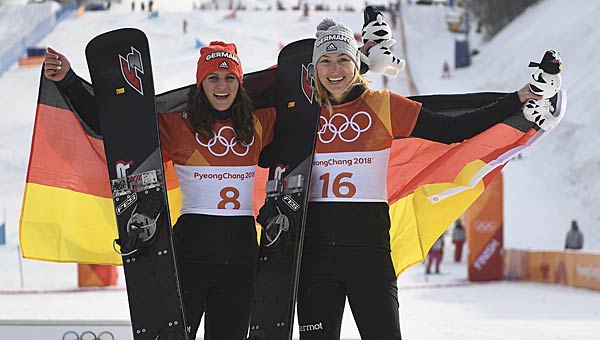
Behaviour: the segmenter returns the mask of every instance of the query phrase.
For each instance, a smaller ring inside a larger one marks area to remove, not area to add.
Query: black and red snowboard
[[[188,339],[175,258],[165,180],[157,122],[154,87],[148,42],[144,33],[137,29],[125,28],[105,33],[93,39],[86,48],[86,55],[101,123],[102,136],[105,149],[119,236],[114,248],[122,254],[134,340]]]
[[[255,292],[250,325],[250,340],[286,340],[292,338],[297,292],[310,180],[317,129],[319,121],[320,105],[316,103],[313,92],[314,78],[314,68],[312,64],[312,54],[314,39],[304,39],[285,46],[279,54],[276,78],[275,105],[277,111],[274,138],[261,157],[261,166],[269,166],[269,180],[267,184],[267,199],[259,217],[262,228]]]

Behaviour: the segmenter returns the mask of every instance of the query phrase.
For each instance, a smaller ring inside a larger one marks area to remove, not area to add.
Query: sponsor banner
[[[488,186],[483,193],[473,204],[467,211],[464,216],[466,220],[468,249],[469,249],[468,262],[468,276],[470,281],[482,281],[499,280],[503,279],[503,228],[503,187],[502,174],[500,173]]]
[[[78,264],[78,283],[79,287],[96,287],[115,286],[117,282],[118,275],[116,267],[111,265],[80,264]]]
[[[580,288],[584,288],[596,290],[600,290],[600,254],[594,254],[558,251],[554,252],[515,250],[511,249],[506,251],[505,260],[505,275],[507,280],[520,280],[567,285]]]
[[[505,250],[505,256],[504,260],[505,266],[505,279],[510,280],[527,280],[530,276],[529,269],[528,256],[528,252],[519,250],[509,249],[511,250]]]
[[[583,288],[598,290],[600,290],[600,254],[582,254],[569,252],[564,255],[571,259],[569,269],[573,269],[568,272],[572,274],[572,278],[573,286]]]
[[[529,272],[529,280],[537,282],[566,284],[567,277],[565,269],[565,263],[564,258],[560,257],[558,252],[530,252],[528,256],[527,256],[530,269]]]
[[[82,339],[107,340],[134,340],[131,330],[131,323],[127,320],[21,320],[0,320],[0,339],[22,340],[37,339],[47,339],[78,340]]]

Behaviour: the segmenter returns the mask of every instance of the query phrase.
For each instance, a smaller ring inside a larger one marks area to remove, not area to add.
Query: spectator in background
[[[573,220],[571,224],[571,228],[568,232],[566,238],[565,245],[565,249],[582,249],[583,245],[583,235],[579,229],[578,224],[576,220]]]
[[[442,234],[436,241],[431,248],[428,254],[426,270],[426,274],[431,274],[431,265],[435,260],[435,273],[438,274],[440,273],[439,269],[441,261],[442,261],[444,244],[444,234]]]
[[[462,251],[464,243],[466,239],[466,231],[463,226],[461,221],[457,220],[454,227],[452,235],[452,241],[455,245],[454,260],[456,262],[461,262],[462,256]]]
[[[444,61],[443,66],[442,78],[445,79],[451,78],[450,69],[449,65],[447,61]]]
[[[389,5],[389,9],[391,21],[391,27],[394,31],[396,29],[397,23],[397,15],[395,10],[391,3]]]

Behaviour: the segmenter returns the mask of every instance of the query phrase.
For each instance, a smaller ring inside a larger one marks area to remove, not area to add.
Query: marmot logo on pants
[[[314,331],[323,330],[322,322],[317,323],[319,324],[309,325],[300,325],[299,327],[299,331],[301,332],[310,331]]]

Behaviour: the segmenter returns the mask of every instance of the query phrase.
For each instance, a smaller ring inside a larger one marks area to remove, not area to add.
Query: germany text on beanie
[[[355,63],[360,68],[360,59],[359,52],[356,40],[355,40],[353,31],[343,24],[337,22],[331,18],[324,18],[322,22],[317,27],[316,39],[313,50],[313,64],[315,65],[319,58],[325,54],[333,52],[342,53],[348,55]]]
[[[235,44],[231,43],[227,43],[220,41],[212,41],[209,45],[201,48],[199,58],[197,64],[196,84],[199,88],[203,80],[211,73],[217,71],[228,71],[235,75],[239,82],[242,83],[243,74],[241,62],[237,54],[237,49]]]

